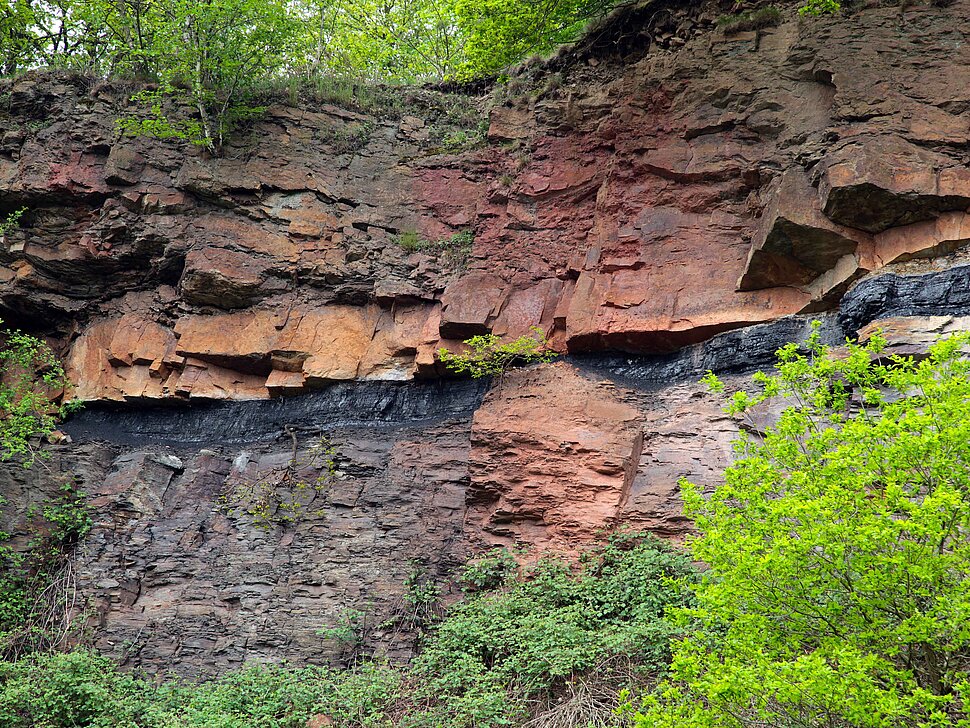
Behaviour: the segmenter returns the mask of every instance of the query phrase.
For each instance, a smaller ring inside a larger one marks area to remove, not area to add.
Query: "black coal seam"
[[[253,443],[278,438],[287,426],[308,432],[354,427],[390,429],[425,426],[450,419],[469,419],[480,404],[489,385],[487,381],[441,380],[426,382],[360,382],[340,383],[299,396],[266,400],[190,403],[179,406],[152,404],[90,405],[63,427],[76,440],[103,440],[126,445],[208,445]],[[771,364],[779,347],[808,337],[813,319],[820,321],[823,342],[839,345],[871,321],[892,316],[970,315],[970,264],[935,273],[911,276],[884,274],[863,281],[845,295],[837,312],[788,316],[766,323],[726,332],[707,341],[667,355],[582,354],[566,358],[581,370],[639,390],[651,390],[697,378],[709,369],[721,375],[745,374]]]
[[[366,382],[340,383],[299,396],[266,400],[191,402],[182,406],[131,404],[91,404],[64,424],[63,430],[77,441],[100,440],[129,445],[200,445],[245,444],[275,439],[288,428],[307,433],[354,427],[389,428],[424,426],[451,419],[468,419],[478,406],[487,388],[487,381],[452,381],[426,382]]]

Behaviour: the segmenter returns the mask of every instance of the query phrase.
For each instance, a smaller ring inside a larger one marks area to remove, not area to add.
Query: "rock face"
[[[0,312],[8,323],[44,333],[64,356],[86,411],[65,426],[74,443],[53,445],[52,473],[76,474],[96,509],[96,527],[78,555],[80,588],[90,603],[95,644],[134,665],[197,674],[223,671],[248,659],[333,661],[349,657],[343,645],[318,633],[351,617],[371,646],[399,658],[412,648],[407,630],[396,621],[406,577],[416,569],[452,594],[451,575],[466,555],[494,545],[572,554],[614,528],[646,528],[676,541],[688,531],[676,494],[681,476],[709,487],[729,460],[735,425],[696,381],[709,368],[734,381],[767,364],[778,346],[805,336],[814,317],[832,344],[881,329],[895,352],[918,353],[938,333],[967,328],[970,312],[970,0],[950,4],[868,9],[846,18],[783,22],[779,27],[729,36],[714,28],[715,6],[673,7],[652,48],[638,47],[624,29],[612,45],[590,41],[522,77],[489,112],[487,141],[462,152],[442,148],[450,113],[431,91],[401,98],[401,108],[366,115],[323,104],[307,110],[275,104],[217,160],[158,140],[117,138],[114,120],[126,111],[127,91],[63,75],[25,76],[0,87],[0,212],[27,207],[24,223],[0,244]],[[480,332],[515,337],[538,326],[565,357],[555,364],[510,372],[492,385],[445,378],[434,352]],[[58,477],[1,469],[2,524],[15,532]]]
[[[26,322],[55,322],[83,400],[270,397],[348,379],[404,379],[438,375],[433,352],[441,343],[488,331],[516,337],[539,325],[563,351],[667,352],[717,333],[790,314],[831,309],[853,282],[894,262],[947,255],[967,243],[970,200],[967,93],[970,63],[963,45],[970,21],[965,0],[944,8],[920,6],[905,9],[872,9],[844,19],[791,22],[750,35],[706,31],[713,8],[680,10],[693,33],[677,51],[658,49],[626,64],[581,53],[564,65],[558,86],[537,79],[531,92],[492,109],[489,146],[446,156],[429,139],[440,114],[375,117],[323,105],[311,111],[276,105],[219,160],[147,139],[118,139],[113,120],[124,112],[125,93],[108,86],[89,88],[79,78],[27,78],[8,83],[0,171],[3,207],[27,206],[26,228],[10,233],[0,271],[0,307]],[[398,242],[403,233],[443,242],[462,231],[475,235],[466,263],[444,254],[442,246],[410,252]]]

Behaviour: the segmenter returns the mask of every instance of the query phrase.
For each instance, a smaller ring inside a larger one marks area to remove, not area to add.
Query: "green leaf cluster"
[[[90,519],[82,496],[67,482],[51,500],[29,512],[25,544],[15,549],[9,543],[12,534],[0,531],[0,655],[7,657],[58,645],[66,638],[72,616],[63,602],[61,573],[69,554],[90,528]],[[62,366],[48,346],[40,339],[16,330],[2,330],[0,334],[0,462],[18,461],[27,469],[47,453],[38,448],[38,441],[51,434],[60,418],[76,407],[72,404],[57,404],[65,395],[68,385]]]
[[[837,0],[806,0],[806,4],[799,9],[799,13],[804,16],[811,16],[816,17],[835,14],[841,10],[841,3]]]
[[[532,0],[525,2],[494,0],[474,4],[465,0],[149,0],[60,0],[53,2],[10,0],[0,11],[0,46],[4,52],[2,71],[6,76],[34,67],[67,67],[104,76],[130,76],[159,83],[165,91],[186,90],[194,102],[204,100],[213,110],[259,78],[270,78],[283,71],[308,78],[338,76],[385,83],[472,78],[500,74],[529,54],[548,51],[560,43],[576,39],[589,20],[610,10],[614,0]],[[208,139],[216,140],[214,127]]]
[[[122,672],[110,659],[82,649],[69,653],[37,654],[16,662],[0,662],[0,724],[9,728],[244,728],[305,728],[308,718],[318,713],[330,716],[339,726],[374,727],[382,726],[400,685],[400,674],[386,665],[365,665],[354,673],[321,667],[294,668],[283,665],[253,665],[213,681],[197,684],[175,680],[158,684],[144,677]]]
[[[602,548],[587,553],[580,573],[574,573],[566,562],[543,558],[521,578],[495,591],[483,591],[456,606],[442,622],[411,668],[420,685],[416,697],[432,701],[422,725],[461,728],[513,725],[527,714],[528,704],[549,697],[575,677],[592,672],[608,675],[611,661],[632,665],[644,678],[664,669],[669,657],[669,642],[676,629],[664,617],[669,608],[688,606],[692,597],[686,587],[694,573],[687,558],[655,539],[641,534],[618,535]]]
[[[557,354],[550,349],[542,329],[538,327],[531,327],[532,333],[508,342],[503,341],[501,337],[493,334],[477,335],[462,342],[469,348],[464,352],[452,352],[446,348],[440,348],[437,352],[438,358],[449,371],[458,374],[468,374],[475,378],[503,375],[507,369],[514,365],[550,362]]]
[[[0,238],[3,238],[7,231],[12,229],[18,226],[23,215],[27,212],[27,208],[20,208],[10,213],[2,220],[0,220]]]
[[[862,728],[970,726],[970,571],[970,363],[965,356],[970,334],[938,341],[921,360],[884,355],[884,341],[875,335],[866,346],[851,344],[835,353],[821,344],[817,330],[803,349],[793,344],[780,350],[775,374],[758,374],[759,393],[735,392],[729,409],[747,429],[737,442],[738,461],[725,471],[724,480],[709,496],[687,481],[682,484],[687,513],[695,519],[698,535],[691,544],[695,558],[710,565],[697,591],[697,607],[681,612],[682,625],[692,631],[676,645],[670,680],[650,698],[635,722],[641,727],[734,728],[765,726],[820,728]],[[781,403],[785,409],[769,428],[759,424],[770,407]],[[724,391],[712,375],[707,381]]]
[[[326,715],[337,728],[487,728],[522,724],[539,706],[558,706],[574,680],[594,680],[617,674],[617,666],[628,666],[622,675],[648,678],[667,664],[670,639],[676,628],[663,618],[668,608],[689,606],[692,598],[686,586],[695,576],[688,559],[655,540],[640,534],[625,534],[586,554],[578,570],[558,561],[544,560],[491,590],[480,590],[452,609],[426,639],[422,653],[410,667],[367,662],[352,669],[253,665],[208,682],[162,681],[120,671],[110,659],[82,650],[64,654],[33,654],[16,661],[0,662],[0,725],[11,728],[303,728],[313,715]],[[437,591],[420,578],[411,577],[407,598],[420,605],[437,598]],[[611,705],[604,712],[613,725]]]
[[[37,440],[52,433],[60,419],[79,405],[72,402],[56,403],[62,400],[69,385],[61,364],[49,347],[40,339],[16,330],[0,330],[0,462],[19,460],[25,468],[30,467],[41,453],[37,448]]]

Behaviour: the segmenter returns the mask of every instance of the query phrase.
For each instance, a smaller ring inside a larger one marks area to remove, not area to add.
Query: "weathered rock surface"
[[[496,544],[571,554],[616,527],[646,528],[676,540],[689,530],[676,495],[681,476],[711,486],[730,459],[735,424],[696,380],[709,368],[734,381],[769,362],[778,346],[804,337],[817,317],[830,344],[881,330],[894,352],[920,353],[937,334],[967,328],[970,315],[970,0],[946,7],[872,8],[846,18],[798,22],[731,37],[713,29],[714,7],[676,8],[689,32],[660,37],[648,54],[624,31],[614,44],[623,61],[592,41],[551,63],[560,81],[523,76],[528,92],[491,109],[486,146],[448,155],[435,145],[443,115],[424,104],[378,118],[326,105],[304,110],[277,105],[218,160],[150,139],[118,139],[114,129],[127,93],[66,76],[27,76],[0,87],[0,211],[29,207],[24,224],[0,244],[0,313],[9,323],[43,332],[60,348],[87,409],[64,427],[73,442],[53,445],[52,472],[0,468],[1,522],[15,531],[62,474],[76,474],[96,509],[96,527],[78,555],[79,585],[91,608],[95,644],[135,665],[192,674],[219,672],[250,659],[334,662],[349,655],[317,633],[354,611],[364,613],[368,644],[397,658],[410,650],[408,631],[393,625],[407,575],[417,567],[451,593],[450,575],[466,554]],[[434,351],[477,333],[519,336],[538,326],[567,358],[552,365],[513,371],[493,385],[443,378]],[[469,254],[440,245],[409,252],[398,242],[402,233],[445,242],[461,231],[476,236]],[[300,502],[293,522],[260,524],[260,495],[272,515],[287,515],[281,503]],[[312,446],[321,436],[335,448],[331,473]],[[292,490],[323,475],[324,487]]]
[[[84,399],[254,398],[301,391],[342,379],[403,379],[438,374],[433,353],[441,343],[488,331],[515,337],[538,325],[564,350],[659,353],[704,340],[716,333],[796,313],[832,309],[853,282],[896,261],[944,256],[966,245],[970,191],[970,59],[965,51],[970,7],[962,0],[947,7],[909,6],[901,24],[898,9],[869,9],[843,19],[824,19],[731,36],[709,30],[711,8],[680,9],[693,31],[672,50],[656,49],[631,63],[577,57],[564,67],[557,87],[535,78],[532,92],[493,108],[487,148],[458,155],[436,154],[431,137],[437,117],[416,107],[398,118],[377,118],[328,106],[306,111],[277,105],[220,160],[150,139],[117,139],[113,120],[124,112],[124,92],[69,77],[29,77],[6,83],[7,105],[0,162],[0,204],[30,208],[25,228],[9,235],[0,263],[0,308],[19,319],[57,331]],[[401,248],[397,236],[412,231],[432,241],[471,231],[476,239],[467,262]],[[107,341],[102,328],[131,328],[124,338],[154,346],[133,363],[125,340]]]

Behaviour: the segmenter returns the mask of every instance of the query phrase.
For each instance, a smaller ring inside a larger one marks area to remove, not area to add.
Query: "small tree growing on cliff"
[[[471,337],[463,342],[470,349],[466,352],[452,352],[446,348],[439,348],[437,357],[451,371],[457,374],[469,374],[474,378],[479,378],[497,375],[501,377],[512,365],[546,362],[551,361],[557,355],[550,348],[543,332],[539,327],[531,327],[531,334],[523,336],[509,342],[503,342],[499,336],[488,334]]]
[[[738,461],[725,472],[724,482],[707,498],[690,482],[682,482],[686,511],[695,518],[699,535],[693,542],[694,558],[711,566],[697,592],[699,607],[682,615],[696,630],[675,647],[671,678],[650,699],[635,721],[640,728],[862,728],[970,726],[970,401],[970,362],[962,355],[970,334],[938,342],[923,361],[882,356],[884,342],[875,336],[867,346],[849,346],[847,356],[832,357],[815,332],[804,353],[794,344],[780,350],[776,376],[758,375],[760,395],[735,394],[728,411],[740,417],[772,398],[790,403],[774,427],[759,435],[742,435],[737,442]],[[711,375],[707,381],[719,392],[724,386]]]
[[[31,467],[39,453],[33,441],[51,435],[59,419],[76,407],[76,403],[68,402],[58,404],[69,384],[61,364],[49,347],[40,339],[15,330],[2,330],[0,334],[0,427],[0,462],[19,458],[25,467]]]

